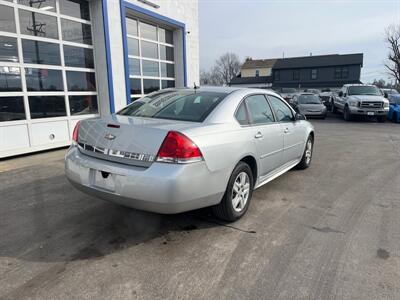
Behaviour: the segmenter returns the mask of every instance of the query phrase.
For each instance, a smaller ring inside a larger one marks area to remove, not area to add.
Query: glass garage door
[[[58,144],[69,140],[72,126],[77,119],[98,113],[96,85],[89,6],[88,1],[70,0],[0,0],[0,133],[3,137],[3,146],[12,148],[13,144],[9,137],[16,128],[22,133],[25,124],[28,141],[14,146],[19,147],[34,147],[53,143]],[[51,127],[59,128],[52,133]],[[42,131],[49,131],[48,135]]]
[[[174,48],[173,31],[169,29],[134,18],[126,16],[126,23],[127,41],[128,51],[129,69],[130,89],[131,99],[134,100],[154,91],[175,86],[175,65]]]

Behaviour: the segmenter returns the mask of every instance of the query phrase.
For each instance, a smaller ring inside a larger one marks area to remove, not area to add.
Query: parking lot
[[[370,121],[345,122],[338,116],[330,116],[325,120],[312,120],[316,130],[316,142],[312,166],[304,171],[291,171],[254,192],[252,203],[246,216],[236,223],[224,224],[214,218],[207,209],[176,215],[166,216],[136,211],[92,198],[75,190],[64,176],[63,156],[66,149],[0,161],[0,299],[72,299],[76,298],[107,299],[305,299],[399,299],[400,290],[400,125],[388,122],[383,124]]]

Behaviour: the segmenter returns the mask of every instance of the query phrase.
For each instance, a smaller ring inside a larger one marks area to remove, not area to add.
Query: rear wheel
[[[301,160],[297,166],[296,167],[296,168],[301,170],[305,169],[309,167],[311,163],[313,151],[313,146],[314,140],[313,142],[313,137],[310,135],[307,140],[305,149]]]
[[[226,221],[231,222],[235,221],[242,217],[246,213],[252,196],[254,181],[251,169],[248,164],[243,162],[239,162],[233,171],[229,180],[227,188],[225,193],[220,203],[212,208],[214,215],[219,218]]]

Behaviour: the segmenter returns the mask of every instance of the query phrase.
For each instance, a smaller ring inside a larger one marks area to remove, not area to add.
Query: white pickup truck
[[[345,120],[348,121],[352,120],[355,115],[373,116],[377,117],[378,122],[385,122],[387,114],[389,110],[389,101],[385,98],[380,89],[373,85],[355,84],[345,84],[342,88],[337,97],[333,97],[331,107],[333,113],[342,112]]]

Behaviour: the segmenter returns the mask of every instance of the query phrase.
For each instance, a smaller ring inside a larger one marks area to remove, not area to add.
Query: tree
[[[389,75],[395,79],[398,85],[400,82],[400,24],[393,24],[385,29],[385,40],[388,45],[389,51],[387,59],[385,66],[388,70]]]
[[[219,73],[217,72],[215,67],[213,67],[210,71],[206,71],[202,70],[200,73],[200,85],[209,85],[216,86],[223,85],[223,82],[221,77]]]
[[[237,76],[237,75],[240,71],[241,64],[238,55],[229,52],[225,54],[224,54],[218,58],[215,62],[215,66],[213,71],[215,71],[221,77],[223,86],[224,85],[228,85],[230,83],[231,79]]]

